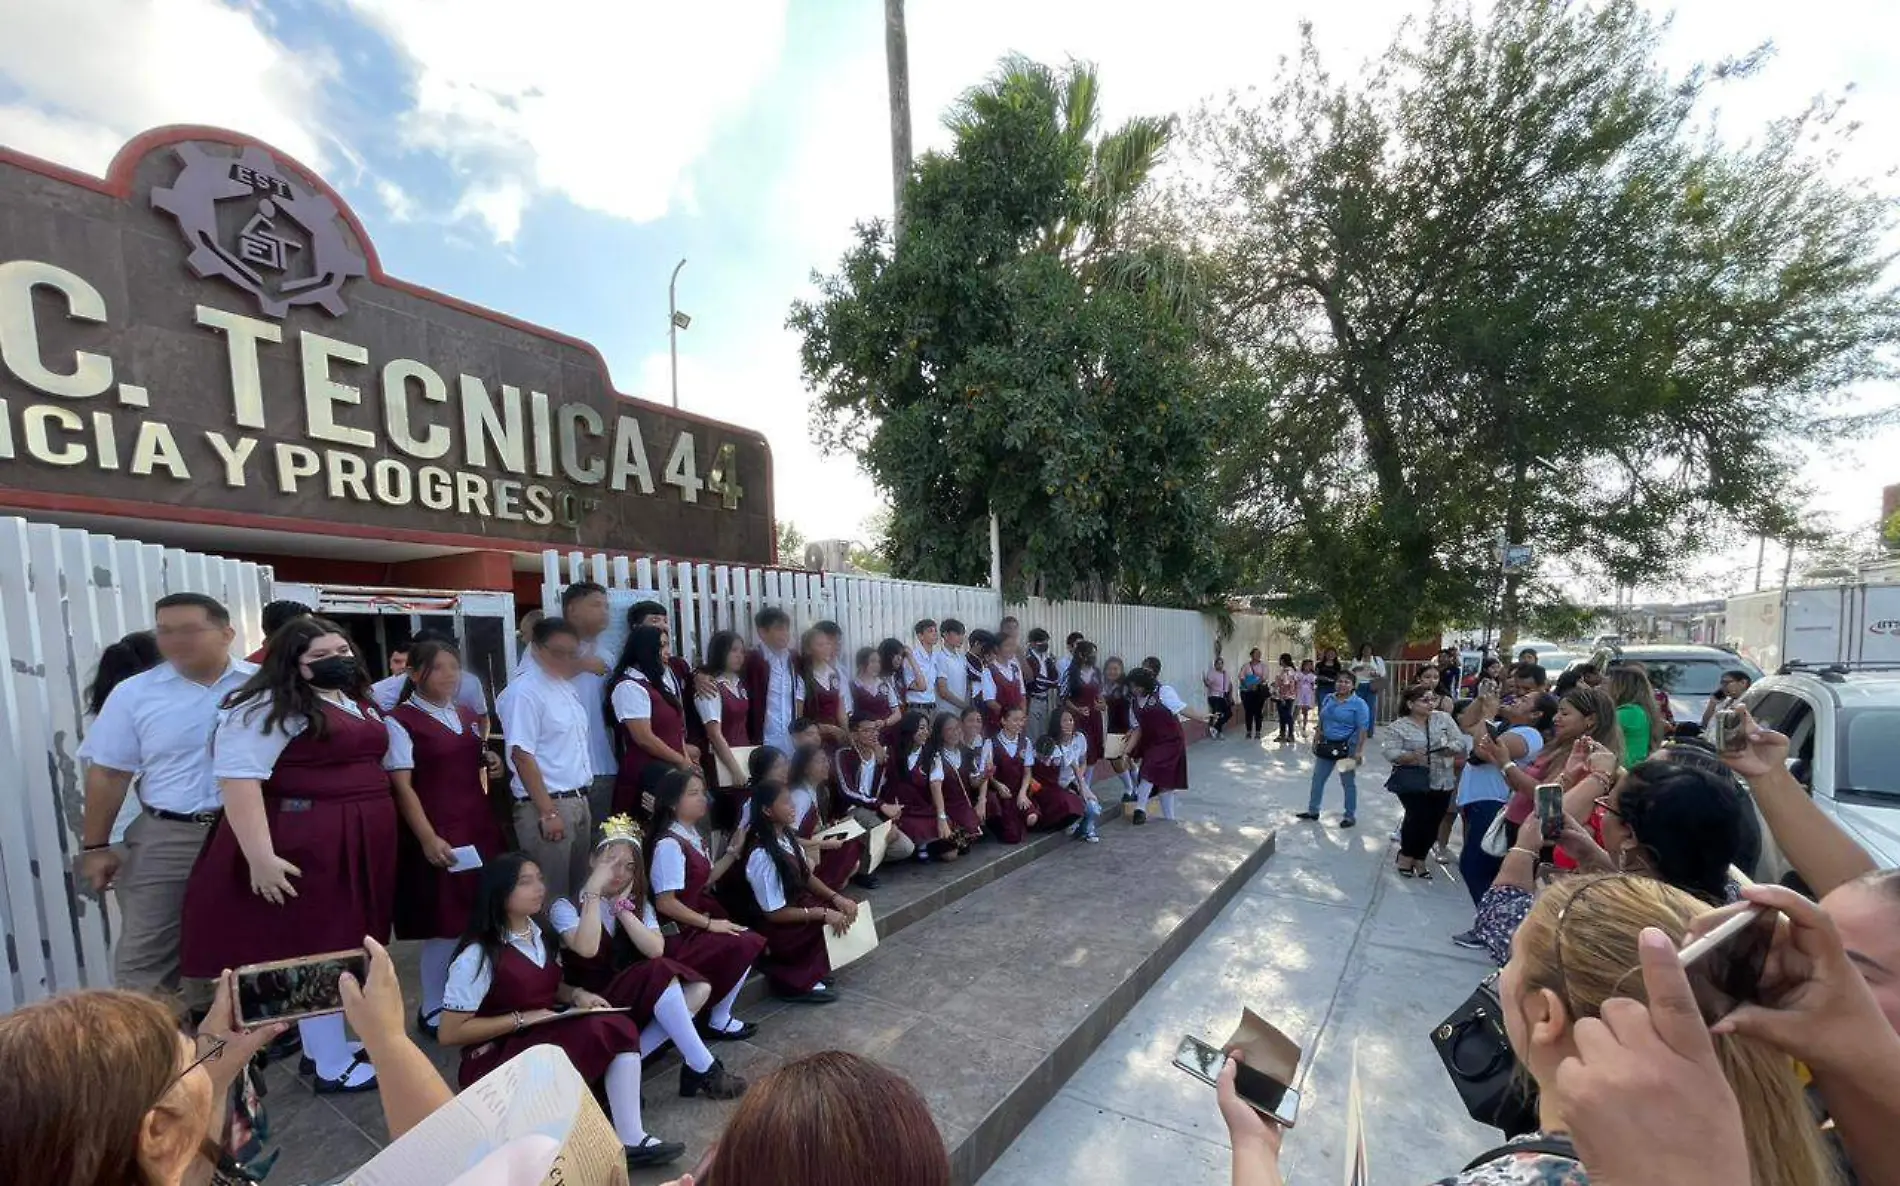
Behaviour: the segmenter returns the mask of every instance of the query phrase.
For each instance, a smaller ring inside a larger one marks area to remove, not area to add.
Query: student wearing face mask
[[[192,870],[184,896],[181,968],[186,977],[208,980],[244,965],[361,947],[365,935],[381,940],[392,930],[399,821],[389,778],[391,728],[370,699],[370,681],[343,628],[324,619],[304,616],[279,630],[260,669],[228,697],[212,738],[212,765],[225,811]],[[375,1072],[346,1038],[340,1014],[300,1021],[303,1049],[313,1066],[318,1094],[374,1089]]]

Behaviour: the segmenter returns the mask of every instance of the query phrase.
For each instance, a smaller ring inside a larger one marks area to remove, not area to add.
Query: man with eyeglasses
[[[207,595],[179,592],[155,603],[155,636],[162,663],[123,681],[112,690],[77,753],[87,764],[84,780],[85,801],[77,875],[96,893],[115,889],[122,919],[114,954],[114,984],[123,989],[171,994],[180,990],[179,941],[185,887],[198,854],[222,813],[222,802],[212,768],[210,741],[222,700],[257,671],[256,664],[230,656],[235,635],[227,608]],[[136,776],[141,811],[125,831],[123,860],[111,844],[111,829]]]
[[[1709,698],[1699,722],[1701,731],[1706,734],[1717,712],[1738,707],[1742,698],[1752,685],[1752,677],[1743,669],[1731,669],[1721,674],[1718,684],[1718,694]]]
[[[496,710],[502,725],[514,799],[513,818],[518,846],[538,864],[551,898],[570,896],[587,882],[592,822],[588,793],[594,775],[590,754],[590,715],[600,717],[600,704],[586,702],[573,681],[584,661],[581,640],[574,627],[561,618],[543,618],[533,629],[529,660],[497,698]]]

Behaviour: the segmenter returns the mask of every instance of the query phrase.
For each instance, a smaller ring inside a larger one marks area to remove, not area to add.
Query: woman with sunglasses
[[[360,947],[364,935],[385,939],[391,932],[395,900],[399,820],[391,783],[391,726],[370,698],[370,681],[342,626],[306,615],[278,630],[258,671],[228,697],[212,740],[213,766],[225,810],[190,873],[182,912],[181,971],[187,977],[211,980],[224,969]],[[348,1040],[340,1014],[299,1022],[307,1069],[319,1094],[374,1090],[375,1071]]]

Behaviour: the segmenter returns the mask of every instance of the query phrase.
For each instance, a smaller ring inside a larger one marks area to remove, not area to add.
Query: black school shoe
[[[716,1060],[706,1072],[696,1072],[682,1063],[680,1075],[679,1094],[683,1099],[699,1096],[714,1100],[725,1100],[736,1099],[744,1094],[749,1084],[745,1079],[729,1072],[721,1061]]]
[[[874,874],[860,873],[852,876],[851,883],[866,890],[875,890],[882,882]]]
[[[1145,825],[1148,818],[1147,813],[1143,810],[1138,809],[1132,813],[1131,823],[1135,825]]]
[[[1296,813],[1295,819],[1303,821],[1317,821],[1321,818],[1317,812],[1307,811]]]
[[[440,1011],[425,1016],[419,1008],[415,1015],[416,1028],[418,1033],[426,1036],[433,1041],[439,1041],[439,1025]]]
[[[740,1021],[737,1028],[722,1031],[711,1027],[703,1020],[696,1025],[702,1040],[709,1042],[739,1041],[746,1040],[756,1035],[759,1028],[756,1023]]]
[[[686,1148],[683,1142],[665,1141],[649,1134],[640,1145],[625,1147],[625,1163],[629,1171],[642,1168],[665,1165],[677,1160],[684,1155]]]
[[[314,1094],[353,1094],[377,1090],[380,1085],[380,1078],[374,1075],[365,1080],[353,1084],[349,1081],[359,1066],[367,1066],[371,1062],[366,1051],[358,1051],[342,1075],[334,1079],[326,1079],[316,1075],[314,1063],[306,1057],[302,1062],[309,1063]]]
[[[821,1005],[833,1003],[838,999],[836,992],[828,986],[820,988],[815,988],[804,993],[792,995],[780,995],[779,999],[794,1004]]]

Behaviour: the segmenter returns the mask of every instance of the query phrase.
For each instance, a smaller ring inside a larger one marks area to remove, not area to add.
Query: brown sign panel
[[[360,223],[330,187],[283,153],[234,132],[174,127],[145,134],[120,152],[103,182],[0,148],[0,505],[261,527],[476,548],[587,548],[768,564],[774,556],[770,450],[761,434],[616,394],[592,346],[386,276]]]

